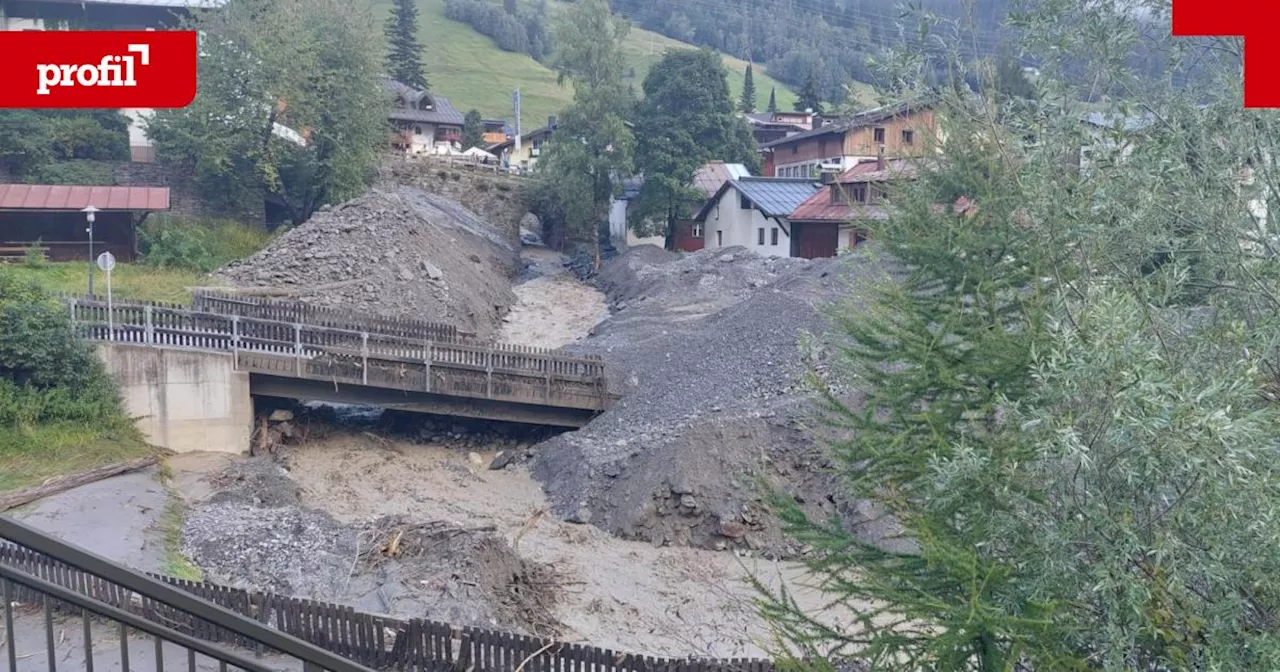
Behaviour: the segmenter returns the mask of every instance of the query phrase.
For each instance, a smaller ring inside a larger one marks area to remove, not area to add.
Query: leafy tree
[[[128,119],[115,110],[97,111],[63,110],[14,110],[0,112],[0,166],[18,180],[60,183],[69,182],[59,177],[92,172],[92,168],[62,161],[74,159],[98,161],[120,161],[129,159]]]
[[[465,114],[463,127],[462,144],[464,150],[474,147],[478,147],[484,145],[484,127],[483,118],[478,110],[472,109]]]
[[[805,562],[832,604],[860,604],[854,625],[836,628],[799,608],[787,594],[774,595],[765,608],[790,652],[828,662],[847,655],[867,658],[875,670],[1155,670],[1274,669],[1280,662],[1280,593],[1269,578],[1280,568],[1280,555],[1268,541],[1280,536],[1280,469],[1275,458],[1280,409],[1276,330],[1280,323],[1280,262],[1275,254],[1275,209],[1255,210],[1280,182],[1267,157],[1280,150],[1276,113],[1241,110],[1238,42],[1185,43],[1215,85],[1206,91],[1181,91],[1173,77],[1135,78],[1133,43],[1147,39],[1130,7],[1051,0],[1019,20],[1030,51],[1060,54],[1042,65],[1038,88],[1052,105],[1000,95],[987,77],[980,102],[942,86],[942,109],[949,127],[945,154],[925,166],[916,185],[895,187],[891,217],[875,231],[886,253],[902,265],[900,278],[878,290],[869,310],[842,306],[829,339],[841,363],[812,374],[827,423],[821,433],[850,499],[881,510],[901,531],[892,539],[871,538],[855,525],[805,519],[790,498],[774,498],[788,531],[817,550]],[[1070,75],[1082,57],[1089,59],[1090,87],[1125,87],[1128,97],[1106,104],[1112,115],[1148,110],[1154,122],[1140,130],[1119,122],[1099,139],[1082,130],[1075,101],[1086,95]],[[1086,173],[1067,169],[1081,143],[1094,143],[1099,159]],[[855,406],[832,383],[855,384],[866,397]],[[963,217],[948,207],[961,194],[978,204]],[[1156,269],[1146,263],[1157,250],[1168,256]]]
[[[538,180],[534,188],[534,200],[541,205],[540,211],[569,235],[590,238],[598,268],[600,253],[600,224],[605,221],[618,176],[631,174],[635,139],[624,118],[633,104],[624,77],[626,67],[622,44],[629,30],[629,23],[614,16],[605,0],[582,0],[567,12],[556,31],[557,51],[552,61],[562,83],[571,82],[574,87],[574,102],[559,118],[556,131],[538,165]]]
[[[748,64],[744,77],[744,81],[739,104],[739,109],[745,113],[750,113],[755,111],[756,107],[756,90],[753,75],[753,66]]]
[[[767,110],[770,113],[776,113],[778,110],[776,98],[776,87],[771,87],[770,95]]]
[[[823,114],[823,108],[821,94],[818,92],[816,79],[813,71],[810,71],[798,93],[798,97],[794,106],[796,111],[802,111],[811,110],[816,114]]]
[[[709,50],[672,49],[651,68],[643,83],[644,96],[635,115],[637,142],[637,167],[645,178],[636,210],[634,227],[643,228],[641,222],[656,218],[664,223],[669,247],[673,241],[675,222],[687,213],[689,205],[698,195],[690,187],[695,170],[711,159],[745,163],[754,173],[759,163],[750,129],[737,117],[727,83],[727,72],[719,55]]]
[[[423,49],[417,38],[418,24],[418,15],[417,0],[393,0],[392,10],[384,25],[384,32],[389,44],[389,50],[386,57],[386,71],[390,77],[404,84],[419,90],[428,90],[429,86],[422,58]]]
[[[233,0],[222,10],[197,13],[193,24],[204,33],[197,97],[188,108],[158,111],[147,128],[161,160],[190,168],[207,199],[226,208],[260,206],[263,188],[276,192],[287,206],[295,223],[299,223],[324,204],[348,199],[364,191],[386,135],[385,97],[379,86],[377,58],[366,47],[377,38],[370,14],[340,0]],[[303,134],[306,146],[301,147],[278,132],[277,124]]]

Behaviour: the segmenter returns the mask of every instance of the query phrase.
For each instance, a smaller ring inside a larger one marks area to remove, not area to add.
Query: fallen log
[[[6,494],[0,494],[0,512],[4,511],[68,490],[111,477],[143,469],[157,464],[161,456],[154,455],[118,463],[79,473],[53,477],[38,485],[25,488]]]

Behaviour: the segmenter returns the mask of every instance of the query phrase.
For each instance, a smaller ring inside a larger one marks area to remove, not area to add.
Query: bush
[[[120,399],[112,381],[88,344],[77,339],[66,311],[53,297],[34,283],[21,281],[13,271],[0,268],[0,425],[25,427],[40,423],[63,421],[90,424],[103,428],[128,426],[127,419],[121,410]]]
[[[230,220],[201,220],[172,217],[160,217],[147,220],[138,230],[139,244],[143,263],[160,268],[182,268],[205,272],[209,272],[231,261],[251,255],[264,247],[271,238],[271,234],[262,228]]]

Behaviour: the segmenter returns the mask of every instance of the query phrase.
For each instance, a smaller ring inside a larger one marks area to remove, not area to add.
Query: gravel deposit
[[[412,187],[403,186],[388,190],[375,190],[337,206],[321,208],[308,222],[285,233],[265,249],[244,260],[234,262],[214,273],[218,278],[240,288],[269,288],[269,293],[287,296],[314,305],[342,308],[355,313],[447,322],[483,338],[490,337],[515,299],[509,280],[519,269],[518,233],[489,223],[453,200]]]
[[[667,544],[758,549],[770,555],[792,555],[805,549],[785,539],[762,504],[756,478],[762,477],[791,494],[813,514],[839,513],[863,523],[857,531],[869,538],[881,538],[890,531],[869,521],[865,503],[842,501],[831,482],[830,464],[804,428],[812,418],[807,389],[803,385],[802,333],[821,334],[827,330],[823,308],[836,298],[856,301],[870,283],[886,279],[889,267],[870,247],[844,257],[818,260],[763,258],[743,248],[718,248],[682,255],[647,246],[633,249],[605,265],[597,281],[609,297],[613,314],[584,342],[568,349],[603,355],[613,388],[622,394],[622,401],[581,430],[554,438],[540,445],[532,467],[560,515],[577,522],[590,523],[622,537]]]
[[[548,567],[522,559],[491,527],[468,527],[455,522],[413,520],[405,516],[382,516],[349,524],[341,523],[328,513],[300,506],[297,487],[283,467],[268,458],[255,458],[234,464],[210,480],[218,493],[186,511],[181,549],[211,580],[239,587],[346,604],[367,612],[426,618],[453,624],[505,628],[532,635],[555,636],[561,627],[552,614],[557,598],[556,575]]]

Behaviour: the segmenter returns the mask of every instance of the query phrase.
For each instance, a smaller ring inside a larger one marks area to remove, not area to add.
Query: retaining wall
[[[249,449],[253,424],[253,406],[248,373],[235,370],[233,357],[228,353],[141,346],[117,343],[98,344],[97,353],[120,388],[127,413],[137,418],[138,427],[150,443],[181,453],[198,451],[240,453]]]

